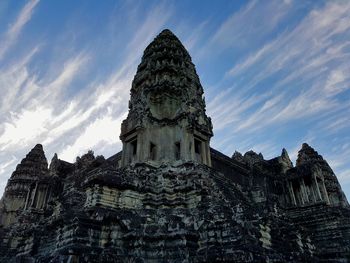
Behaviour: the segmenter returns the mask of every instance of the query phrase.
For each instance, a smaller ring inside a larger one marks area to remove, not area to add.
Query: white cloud
[[[229,74],[232,75],[245,72],[252,67],[259,65],[262,69],[251,81],[251,85],[256,85],[258,82],[287,67],[293,70],[289,71],[293,74],[294,69],[306,68],[310,66],[310,61],[316,60],[321,61],[320,58],[325,55],[327,50],[339,45],[341,46],[349,41],[345,36],[349,34],[350,22],[350,4],[346,2],[329,2],[324,8],[316,11],[314,10],[291,31],[284,32],[277,38],[256,51],[231,69]],[[341,43],[337,43],[333,37],[340,33],[345,34],[343,39],[337,40]],[[322,65],[314,64],[313,70],[317,66],[321,66],[328,61],[323,59]]]
[[[225,21],[221,25],[212,38],[211,44],[218,44],[222,47],[220,48],[233,46],[241,48],[254,43],[258,43],[265,37],[275,30],[281,20],[285,18],[291,11],[292,5],[282,1],[270,1],[266,2],[250,1],[238,11],[234,13]]]
[[[96,119],[93,123],[86,127],[82,134],[78,137],[73,144],[66,147],[62,152],[58,154],[60,157],[62,159],[73,162],[77,156],[87,152],[89,149],[93,149],[97,145],[102,142],[106,145],[119,143],[116,138],[120,132],[120,128],[121,122],[127,115],[123,115],[118,118],[114,119],[110,115],[104,116],[106,117]]]
[[[11,46],[14,44],[23,28],[30,20],[32,16],[35,7],[39,2],[39,0],[31,0],[23,7],[14,24],[11,25],[6,33],[2,38],[0,42],[0,59],[1,59]]]
[[[347,50],[349,42],[346,36],[350,37],[350,4],[345,2],[330,2],[318,11],[314,10],[293,29],[285,32],[235,65],[225,75],[239,81],[236,85],[243,83],[242,94],[227,96],[220,102],[224,105],[236,100],[245,101],[246,94],[252,94],[253,90],[259,93],[262,81],[273,77],[277,79],[267,90],[265,101],[262,107],[256,107],[258,104],[253,104],[238,115],[239,125],[233,130],[236,132],[243,129],[247,129],[251,132],[277,123],[314,116],[318,117],[322,114],[329,114],[340,109],[341,103],[335,96],[349,89],[348,78],[345,72],[349,72],[350,65],[348,57],[350,54]],[[221,128],[226,128],[233,123],[224,122]],[[237,115],[233,114],[233,120],[237,120]],[[336,68],[330,63],[338,63]],[[238,20],[237,24],[242,24],[242,20]],[[265,104],[275,102],[271,105]],[[250,72],[257,72],[255,75]]]
[[[284,97],[284,94],[280,94],[276,96],[274,96],[265,101],[263,105],[253,114],[249,116],[250,117],[245,120],[240,120],[240,123],[235,130],[236,132],[240,131],[244,129],[248,129],[251,131],[258,129],[262,126],[267,124],[274,120],[274,116],[279,109],[279,108],[275,106],[279,104],[283,101]]]
[[[0,87],[1,95],[0,103],[1,101],[0,108],[0,113],[4,114],[5,113],[12,108],[15,103],[18,104],[18,100],[20,96],[19,90],[23,90],[23,85],[24,87],[29,79],[29,74],[27,69],[27,65],[31,60],[35,54],[39,51],[38,47],[31,49],[25,57],[14,63],[0,70]]]
[[[274,47],[274,45],[276,45],[275,41],[272,42],[267,44],[266,43],[263,47],[253,54],[252,54],[241,63],[236,65],[226,73],[226,75],[233,76],[234,76],[243,72],[250,67],[255,65],[266,53],[271,52],[271,51]]]
[[[46,126],[51,116],[51,110],[40,106],[32,110],[25,110],[19,114],[12,113],[9,121],[4,124],[5,130],[0,138],[0,146],[2,151],[19,144],[26,144],[35,141],[41,133],[46,132],[47,130]]]
[[[325,128],[326,132],[330,133],[334,133],[339,132],[339,131],[344,129],[345,128],[349,128],[350,126],[350,113],[346,111],[344,115],[337,115],[330,119],[327,119],[324,123]]]
[[[349,183],[350,181],[350,169],[345,169],[340,172],[336,174],[339,181],[341,181],[341,182],[343,186]],[[344,187],[342,187],[343,189],[344,191]]]
[[[142,52],[152,39],[164,26],[170,17],[172,12],[172,8],[169,8],[168,3],[165,2],[152,9],[148,12],[145,18],[139,25],[138,30],[134,34],[134,38],[128,42],[127,49],[130,55],[125,59],[126,63],[135,63],[139,58]]]
[[[209,20],[202,21],[199,25],[194,28],[190,27],[186,33],[185,33],[188,37],[183,41],[184,45],[189,52],[191,53],[196,51],[194,47],[198,44],[201,35],[206,29],[209,23]]]
[[[53,100],[58,99],[58,97],[65,88],[67,88],[70,83],[76,78],[77,78],[87,63],[89,59],[89,55],[85,53],[79,53],[74,57],[68,60],[64,63],[62,71],[51,81],[48,83],[40,85],[42,86],[46,86],[41,88],[41,92],[40,96],[41,100],[46,100],[48,99]]]
[[[17,159],[16,157],[12,156],[10,161],[9,159],[7,162],[3,163],[0,164],[0,175],[4,173],[8,167],[14,163]]]
[[[26,82],[29,78],[27,67],[28,65],[21,62],[12,66],[18,71],[9,70],[10,74],[0,75],[0,81],[3,81],[4,87],[7,88],[4,92],[5,96],[1,106],[2,112],[7,118],[3,122],[3,131],[0,135],[0,146],[2,150],[8,149],[19,144],[27,145],[32,143],[33,144],[51,129],[52,122],[54,122],[56,116],[53,114],[55,106],[63,102],[59,99],[60,92],[79,74],[79,70],[83,69],[83,64],[87,61],[86,57],[79,54],[65,63],[61,72],[50,82],[43,80],[38,80],[34,77],[31,77],[30,81]],[[22,96],[16,96],[20,88],[24,88],[25,91]],[[26,63],[30,63],[30,59],[26,59]],[[15,110],[8,113],[8,109]]]

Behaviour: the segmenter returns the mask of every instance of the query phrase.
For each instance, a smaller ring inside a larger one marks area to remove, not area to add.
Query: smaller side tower
[[[3,197],[0,204],[0,223],[4,226],[8,226],[16,221],[20,212],[31,207],[34,207],[41,210],[45,205],[45,201],[47,197],[47,189],[48,185],[39,184],[39,181],[46,176],[48,176],[48,164],[41,144],[37,144],[17,166],[15,171],[12,173],[11,177],[8,181]]]
[[[347,207],[348,203],[339,183],[334,173],[326,161],[321,155],[306,143],[303,143],[302,148],[299,152],[296,162],[296,167],[287,171],[287,184],[292,205],[297,206],[306,206],[318,203],[324,203],[333,206],[340,206]]]
[[[146,162],[156,166],[164,163],[173,164],[191,161],[211,166],[209,142],[213,134],[211,120],[206,116],[203,89],[190,57],[187,51],[175,35],[169,30],[163,30],[145,50],[143,57],[133,81],[131,91],[131,98],[129,104],[129,113],[127,119],[123,121],[120,138],[123,143],[121,166],[125,166],[131,163]]]

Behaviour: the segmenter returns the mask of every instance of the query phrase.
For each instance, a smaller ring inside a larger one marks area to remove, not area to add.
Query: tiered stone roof
[[[13,173],[10,179],[28,178],[28,179],[37,177],[41,177],[48,174],[48,163],[44,153],[43,148],[41,144],[37,144],[26,156],[24,159],[22,159],[21,163],[17,165],[16,169]]]

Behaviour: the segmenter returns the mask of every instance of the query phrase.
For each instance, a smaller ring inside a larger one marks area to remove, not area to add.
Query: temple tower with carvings
[[[213,134],[211,121],[205,113],[205,102],[203,96],[203,89],[189,54],[175,35],[170,30],[163,30],[145,50],[132,84],[129,106],[129,113],[127,119],[123,121],[120,137],[123,143],[122,159],[121,161],[122,167],[131,163],[145,162],[157,166],[161,164],[178,164],[189,161],[205,164],[211,166],[209,142]]]

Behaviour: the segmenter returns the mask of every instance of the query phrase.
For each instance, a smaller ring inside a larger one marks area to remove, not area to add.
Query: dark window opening
[[[201,150],[202,145],[202,141],[198,140],[199,139],[194,139],[194,145],[195,155],[196,161],[201,163],[202,161],[202,153],[201,155],[202,148]]]
[[[176,142],[175,145],[175,159],[178,160],[180,159],[181,151],[181,147],[180,142]]]
[[[201,154],[201,144],[202,142],[200,140],[196,139],[194,140],[195,144],[195,153],[197,154]]]
[[[304,182],[306,186],[311,186],[313,182],[312,177],[311,176],[308,176],[304,177]]]
[[[137,152],[137,140],[136,139],[131,142],[132,150],[132,155],[135,156]]]
[[[155,160],[156,158],[156,145],[152,143],[150,143],[150,158],[151,160]]]

